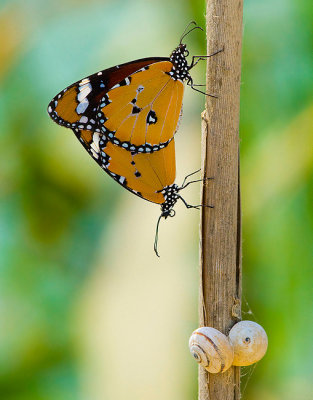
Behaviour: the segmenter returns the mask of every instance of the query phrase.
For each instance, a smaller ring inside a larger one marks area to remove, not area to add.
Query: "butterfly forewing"
[[[99,130],[96,126],[96,112],[101,100],[108,90],[134,72],[152,63],[162,60],[167,60],[167,58],[146,58],[127,63],[104,70],[89,76],[73,84],[62,91],[58,95],[53,98],[48,107],[48,113],[54,121],[61,125],[72,128]]]

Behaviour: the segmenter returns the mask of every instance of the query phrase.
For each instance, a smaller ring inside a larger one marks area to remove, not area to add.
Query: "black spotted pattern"
[[[142,109],[136,106],[133,106],[132,113],[132,114],[136,114],[140,113],[140,112]]]
[[[176,203],[179,197],[178,192],[179,190],[178,185],[174,184],[162,188],[164,189],[160,192],[164,195],[165,200],[161,207],[162,214],[161,215],[165,217],[169,216],[173,207]]]
[[[173,66],[171,70],[168,74],[170,75],[172,79],[182,81],[191,79],[191,77],[189,73],[189,68],[187,60],[184,54],[186,50],[186,45],[184,44],[180,44],[172,53],[170,57],[170,61],[172,62]]]
[[[162,142],[157,145],[153,145],[149,143],[147,143],[140,145],[135,145],[127,141],[122,141],[115,137],[115,131],[112,131],[108,129],[105,125],[101,125],[101,133],[112,143],[129,151],[134,155],[140,153],[152,153],[156,151],[158,151],[168,146],[168,145],[171,141],[174,138],[172,138],[165,142]],[[103,113],[99,112],[98,112],[97,116],[101,119],[106,117],[102,117]],[[95,131],[99,132],[99,128],[98,130],[96,129]]]
[[[116,86],[122,86],[129,85],[131,82],[132,79],[129,75],[128,77],[119,82],[120,83]]]
[[[148,125],[155,124],[157,121],[157,117],[155,111],[152,110],[151,109],[147,115],[146,122]]]

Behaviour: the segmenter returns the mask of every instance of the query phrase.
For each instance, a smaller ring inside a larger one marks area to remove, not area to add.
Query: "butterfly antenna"
[[[160,254],[159,256],[157,248],[158,242],[158,234],[160,221],[162,217],[162,213],[158,219],[156,229],[155,237],[154,246],[154,250],[157,256],[160,257]]]
[[[203,30],[199,25],[198,27],[196,23],[195,21],[191,21],[186,27],[180,39],[180,44],[181,44],[184,37],[185,37],[194,30],[197,29],[199,29],[203,31]],[[188,31],[187,31],[191,24],[192,24],[196,25],[197,26],[195,26]]]
[[[185,33],[190,26],[190,25],[194,24],[192,25],[197,25],[195,21],[192,21],[188,23],[183,32],[180,40],[180,43],[183,37],[184,37]]]

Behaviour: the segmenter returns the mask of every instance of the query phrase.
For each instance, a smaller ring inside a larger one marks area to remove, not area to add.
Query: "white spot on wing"
[[[94,156],[96,153],[97,157],[95,158],[98,158],[98,155],[100,152],[99,144],[100,138],[98,133],[94,133],[93,136],[93,141],[90,146],[91,150]]]
[[[86,116],[82,116],[79,121],[79,122],[84,123],[88,122],[88,118]]]
[[[97,146],[99,149],[99,143],[100,137],[98,133],[94,133],[93,136],[93,141]]]
[[[121,86],[118,84],[114,85],[110,90],[112,90]]]
[[[80,91],[80,93],[78,93],[77,98],[78,101],[80,102],[91,92],[92,88],[90,84],[88,84],[83,86],[79,89]]]
[[[140,85],[139,85],[137,89],[137,93],[141,93],[144,89],[144,86]]]
[[[76,108],[76,110],[77,114],[81,114],[84,113],[87,108],[89,104],[88,100],[86,98],[81,102],[80,102]]]
[[[91,147],[91,151],[94,158],[98,159],[99,157],[99,156],[96,151],[92,148],[92,145]]]
[[[87,78],[83,79],[79,84],[79,86],[82,86],[90,82],[91,81]]]

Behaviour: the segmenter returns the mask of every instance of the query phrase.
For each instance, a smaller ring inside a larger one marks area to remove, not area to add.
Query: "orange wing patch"
[[[90,145],[93,141],[93,136],[94,132],[89,130],[81,130],[80,133],[80,137],[81,141],[87,146],[91,146]]]
[[[171,62],[165,61],[161,61],[147,66],[129,76],[109,90],[101,101],[97,116],[98,120],[102,126],[102,132],[115,144],[134,151],[135,147],[137,152],[150,152],[158,150],[166,145],[174,136],[178,123],[182,105],[184,86],[181,81],[172,79],[168,73],[173,66]]]
[[[105,152],[110,158],[108,167],[108,171],[117,175],[116,180],[125,187],[135,192],[145,199],[155,203],[161,204],[166,200],[161,192],[165,187],[174,183],[176,171],[175,164],[175,145],[173,139],[167,147],[151,154],[139,153],[133,155],[128,151],[120,147],[114,145],[110,142],[108,142]]]
[[[172,185],[175,180],[176,171],[175,160],[175,144],[173,139],[165,148],[151,154],[141,153],[133,153],[120,147],[105,139],[97,132],[75,129],[73,131],[88,152],[103,169],[121,185],[135,194],[149,201],[159,204],[164,203],[165,198],[162,192],[166,187]]]
[[[65,92],[61,100],[60,101],[56,100],[55,101],[56,104],[55,111],[57,115],[62,115],[62,119],[71,124],[74,123],[78,122],[80,118],[80,114],[77,114],[76,109],[78,105],[77,98],[77,93],[76,88],[71,88]]]

